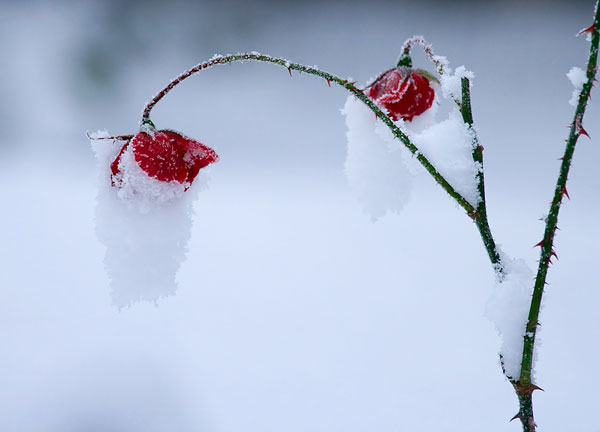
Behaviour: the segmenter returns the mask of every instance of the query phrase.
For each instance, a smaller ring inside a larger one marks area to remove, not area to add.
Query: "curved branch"
[[[448,182],[410,140],[379,107],[358,88],[352,82],[316,68],[290,62],[284,59],[261,54],[254,52],[220,56],[216,56],[209,60],[199,64],[181,74],[173,80],[164,88],[144,107],[141,124],[150,122],[150,113],[154,106],[171,90],[185,79],[202,70],[218,65],[229,64],[233,62],[251,60],[275,64],[286,68],[290,71],[295,70],[317,76],[326,80],[328,84],[335,83],[347,90],[364,103],[389,127],[392,132],[416,158],[441,187],[464,209],[471,218],[475,217],[476,209],[458,192]]]

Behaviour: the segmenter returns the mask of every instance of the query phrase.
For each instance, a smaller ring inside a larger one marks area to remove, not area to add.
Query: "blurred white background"
[[[565,75],[572,66],[585,67],[589,43],[573,35],[592,22],[592,1],[468,2],[196,2],[0,2],[0,7],[1,80],[0,141],[1,254],[0,259],[0,431],[122,432],[127,431],[391,431],[402,430],[519,431],[520,424],[507,422],[517,410],[516,397],[501,373],[497,358],[498,336],[483,315],[494,277],[474,226],[430,178],[421,175],[405,212],[372,223],[351,195],[344,178],[345,126],[339,111],[347,95],[320,80],[263,64],[236,64],[205,71],[174,90],[152,113],[158,127],[178,129],[216,149],[222,160],[210,169],[211,187],[199,195],[188,257],[180,272],[178,294],[153,304],[138,304],[120,311],[112,307],[103,262],[104,249],[94,234],[96,165],[84,132],[107,129],[116,135],[135,132],[144,103],[179,72],[215,54],[254,50],[313,65],[363,83],[395,64],[401,43],[413,34],[423,34],[455,67],[464,64],[476,74],[473,91],[474,117],[484,146],[490,223],[505,252],[536,266],[543,217],[548,207],[573,109],[567,102],[573,89]],[[560,259],[551,269],[542,318],[536,382],[547,391],[535,394],[536,419],[541,431],[579,430],[600,431],[597,415],[598,358],[598,227],[600,110],[595,89],[584,125],[593,140],[580,139],[568,185],[571,198],[561,212],[556,249]],[[428,67],[422,55],[413,56],[417,67]]]

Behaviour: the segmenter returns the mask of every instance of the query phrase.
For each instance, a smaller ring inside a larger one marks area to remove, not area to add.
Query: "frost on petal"
[[[160,298],[174,294],[176,290],[176,274],[185,257],[192,226],[192,200],[201,183],[197,179],[193,187],[184,194],[184,185],[177,182],[165,183],[149,177],[138,167],[130,151],[125,150],[119,163],[120,171],[117,181],[121,182],[120,187],[111,186],[111,164],[122,149],[124,141],[92,140],[91,143],[96,156],[98,168],[98,190],[96,210],[96,232],[99,239],[106,247],[104,264],[111,283],[113,304],[118,307],[128,306],[139,301],[156,301]],[[96,137],[109,136],[105,133],[98,133]]]
[[[486,316],[495,326],[502,339],[500,353],[502,361],[502,365],[506,375],[510,379],[519,379],[523,349],[523,342],[530,305],[533,284],[534,274],[524,261],[504,258],[505,268],[505,276],[502,281],[497,281],[493,289],[492,294],[486,305]]]
[[[410,127],[407,131],[411,140],[453,187],[458,192],[465,197],[470,204],[476,207],[480,201],[477,176],[482,167],[473,161],[473,132],[463,121],[459,112],[455,109],[449,113],[448,118],[429,127],[417,133],[411,133]]]
[[[348,181],[365,212],[375,220],[389,213],[400,212],[409,199],[412,179],[401,154],[403,150],[399,148],[392,148],[389,141],[394,139],[390,132],[387,140],[377,133],[380,122],[372,111],[359,100],[352,96],[348,96],[342,112],[346,119],[347,131],[347,155],[345,165],[345,170]]]
[[[569,104],[573,106],[576,106],[583,86],[587,79],[585,71],[578,67],[572,67],[567,74],[567,76],[574,88]]]

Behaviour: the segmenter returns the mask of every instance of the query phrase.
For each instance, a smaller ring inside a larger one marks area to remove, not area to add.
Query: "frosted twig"
[[[412,45],[416,44],[420,45],[423,49],[425,53],[430,60],[435,66],[439,75],[442,76],[445,72],[446,67],[447,69],[448,63],[446,57],[436,55],[433,50],[432,45],[425,40],[423,36],[413,36],[405,41],[403,44],[400,57],[398,62],[400,63],[403,58],[409,57],[410,52]]]

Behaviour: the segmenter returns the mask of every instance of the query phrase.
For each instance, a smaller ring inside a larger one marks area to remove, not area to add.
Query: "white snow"
[[[375,117],[374,113],[359,100],[350,95],[347,100],[342,112],[346,116],[348,152],[346,162],[346,173],[350,186],[354,191],[366,212],[376,219],[388,212],[399,212],[404,206],[409,198],[412,181],[412,174],[422,172],[421,165],[392,133],[384,123]],[[482,167],[473,161],[473,131],[463,122],[460,112],[455,108],[449,112],[448,117],[442,121],[435,121],[439,103],[439,86],[435,86],[436,98],[431,108],[410,122],[400,120],[395,123],[411,140],[452,186],[474,206],[478,205],[480,199],[477,187],[477,175]],[[459,84],[461,75],[473,76],[461,67],[456,70]]]
[[[579,95],[586,80],[587,79],[585,71],[578,67],[572,67],[566,75],[574,87],[571,98],[568,103],[573,106],[576,106],[579,98]]]
[[[497,280],[486,306],[486,316],[495,326],[502,339],[500,353],[502,365],[506,375],[510,379],[519,379],[523,348],[523,339],[528,318],[534,279],[534,273],[524,261],[503,256],[503,261],[505,265],[505,276],[501,281]]]
[[[467,199],[471,205],[477,206],[480,200],[479,193],[477,189],[477,175],[481,169],[481,165],[474,162],[472,154],[473,150],[473,131],[463,121],[459,109],[453,109],[445,120],[438,122],[418,133],[411,133],[410,129],[407,131],[410,139],[453,187],[458,192]]]
[[[387,213],[396,213],[402,210],[409,198],[412,185],[412,179],[407,167],[403,160],[401,147],[390,147],[389,142],[393,138],[389,132],[389,138],[376,132],[381,123],[370,109],[362,102],[353,96],[349,96],[342,111],[346,119],[347,131],[347,155],[345,163],[345,172],[351,188],[358,199],[364,211],[375,221]]]
[[[452,69],[446,66],[445,73],[440,78],[441,87],[444,97],[457,100],[461,100],[461,95],[462,91],[461,86],[461,79],[464,77],[472,81],[475,77],[474,73],[466,69],[465,66],[458,66],[452,74]]]
[[[200,172],[193,185],[184,195],[184,186],[176,182],[166,183],[148,177],[136,163],[130,150],[123,153],[120,165],[122,174],[119,187],[111,186],[110,165],[125,142],[109,140],[91,140],[96,157],[98,170],[98,191],[96,213],[96,232],[99,239],[106,247],[104,265],[111,282],[113,304],[118,307],[128,306],[138,301],[156,301],[160,298],[174,294],[176,290],[176,274],[185,257],[192,225],[192,204],[194,192],[201,188],[201,183],[206,180]],[[91,137],[96,138],[110,136],[105,132],[99,132]]]

